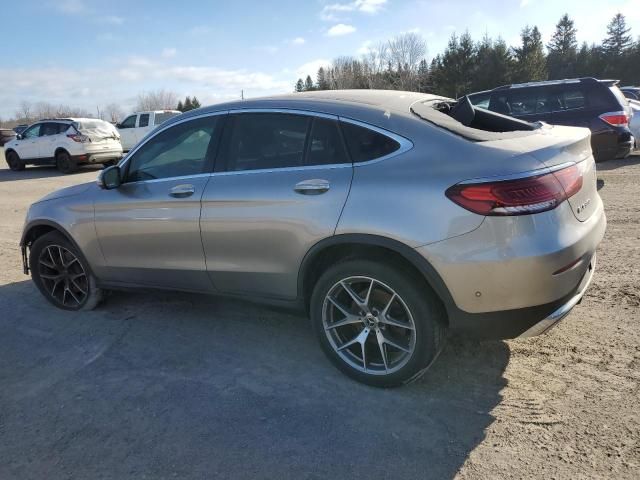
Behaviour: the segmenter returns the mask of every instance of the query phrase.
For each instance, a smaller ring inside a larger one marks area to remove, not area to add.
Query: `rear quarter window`
[[[395,140],[385,135],[364,127],[345,122],[341,122],[341,126],[347,147],[353,162],[363,162],[383,157],[392,153],[400,148],[400,144]]]

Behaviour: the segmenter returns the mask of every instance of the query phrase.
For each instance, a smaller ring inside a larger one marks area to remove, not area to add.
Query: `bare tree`
[[[178,101],[177,95],[173,92],[162,89],[157,91],[147,92],[143,92],[138,95],[136,107],[136,111],[143,111],[167,109],[175,109]]]
[[[117,103],[111,103],[107,105],[102,110],[106,117],[106,120],[111,122],[116,123],[123,119],[124,115],[124,111],[122,109]]]
[[[421,36],[413,32],[409,32],[397,36],[390,40],[388,44],[388,62],[398,69],[398,73],[397,78],[399,83],[398,88],[402,90],[416,90],[418,86],[417,83],[417,71],[421,60],[425,57],[427,50],[426,42]]]
[[[30,102],[24,100],[20,102],[20,104],[19,108],[16,112],[16,117],[23,119],[28,122],[31,120],[31,111],[32,107]]]

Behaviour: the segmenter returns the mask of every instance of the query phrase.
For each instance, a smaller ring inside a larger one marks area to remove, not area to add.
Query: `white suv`
[[[128,152],[150,132],[170,118],[181,114],[181,112],[176,110],[160,110],[156,111],[148,111],[135,113],[129,116],[123,121],[116,125],[120,134],[123,151]]]
[[[59,170],[65,173],[70,173],[76,170],[79,164],[114,164],[122,158],[123,152],[118,131],[109,123],[98,119],[68,118],[60,119],[42,120],[33,124],[11,141],[5,144],[5,156],[10,169],[16,171],[23,170],[26,165],[50,165],[55,164]]]

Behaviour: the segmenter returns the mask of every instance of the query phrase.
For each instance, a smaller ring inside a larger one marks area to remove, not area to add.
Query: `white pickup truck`
[[[132,114],[127,117],[120,123],[115,125],[120,133],[122,148],[125,153],[130,150],[151,131],[170,118],[182,113],[176,110],[159,110],[157,111],[151,111],[139,112]]]

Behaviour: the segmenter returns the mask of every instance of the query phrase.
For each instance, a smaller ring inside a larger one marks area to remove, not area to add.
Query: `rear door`
[[[216,172],[207,186],[202,199],[201,230],[208,271],[217,289],[227,292],[291,299],[296,298],[299,266],[308,250],[317,242],[333,235],[350,188],[353,168],[345,147],[336,117],[314,115],[307,112],[265,111],[252,110],[230,114],[220,152],[216,161]]]
[[[123,121],[118,125],[118,130],[121,138],[120,139],[122,147],[124,151],[128,151],[132,149],[137,143],[136,133],[135,131],[137,120],[137,115],[134,114],[129,116]]]
[[[55,154],[55,150],[57,145],[60,141],[61,132],[65,132],[68,128],[68,125],[57,122],[47,122],[42,125],[40,135],[40,153],[43,158],[53,158]]]
[[[552,89],[545,85],[533,87],[514,88],[507,91],[507,101],[511,112],[511,116],[530,122],[541,121],[552,123],[552,113],[553,107],[557,102],[557,98]]]
[[[553,123],[559,125],[584,127],[589,128],[592,118],[597,117],[597,112],[590,107],[587,101],[587,93],[584,86],[581,83],[556,85],[555,89],[558,100],[553,109]]]
[[[138,115],[138,120],[137,127],[135,130],[136,142],[140,142],[153,128],[153,113],[143,113]]]

